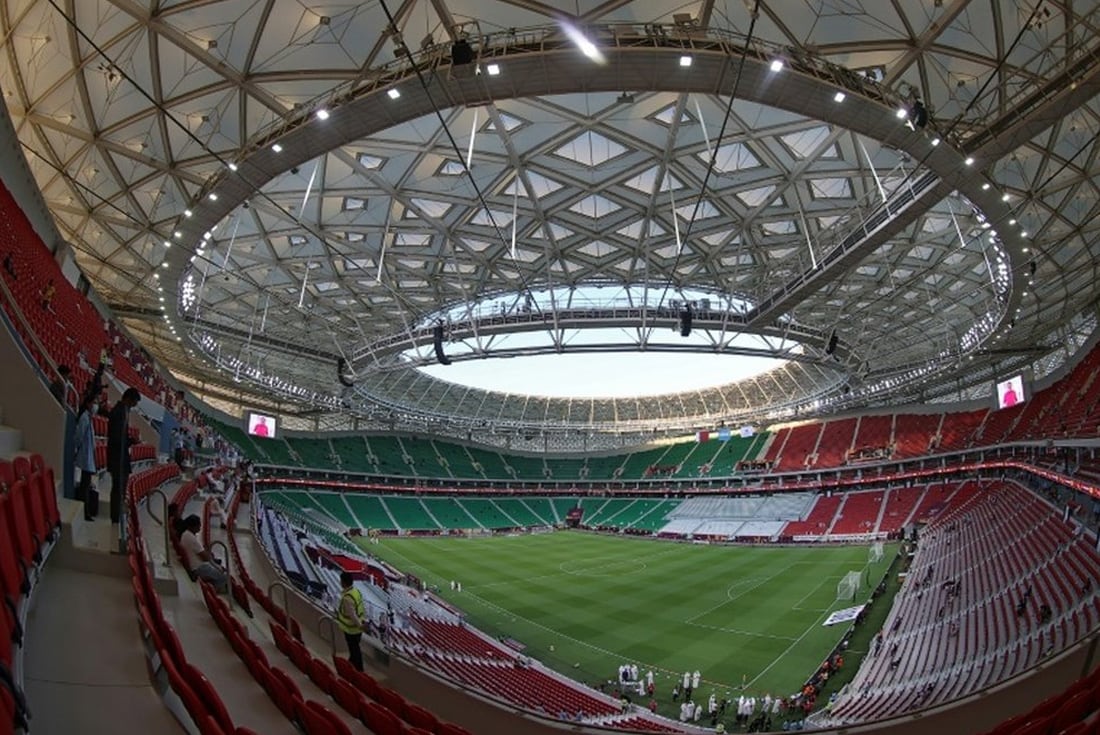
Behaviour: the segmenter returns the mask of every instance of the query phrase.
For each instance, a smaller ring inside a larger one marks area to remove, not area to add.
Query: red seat
[[[59,529],[61,524],[59,508],[57,504],[56,483],[53,471],[50,467],[44,466],[39,472],[42,479],[42,484],[40,490],[43,496],[43,507],[45,511],[45,515],[50,529]]]
[[[436,730],[437,735],[472,735],[468,730],[452,723],[441,723],[439,728]]]
[[[376,702],[368,701],[363,710],[362,719],[365,724],[378,735],[400,735],[403,729],[402,722],[393,712]]]
[[[17,548],[6,521],[9,499],[7,495],[0,494],[0,597],[8,596],[13,600],[18,599],[21,594],[29,590],[27,576],[25,572],[26,566],[20,564]]]
[[[364,707],[367,701],[364,695],[357,690],[349,683],[343,680],[334,680],[332,683],[332,689],[329,693],[341,708],[356,718],[360,718]]]
[[[299,719],[303,699],[297,686],[291,678],[283,671],[276,667],[270,667],[269,683],[271,687],[269,694],[283,714],[293,721]]]
[[[184,663],[180,668],[180,672],[194,692],[202,701],[208,712],[225,732],[232,732],[235,728],[232,719],[219,695],[200,670],[189,664]]]
[[[320,659],[313,658],[305,670],[311,680],[323,691],[332,697],[333,688],[336,678],[332,671],[325,662]]]
[[[307,648],[301,643],[292,639],[289,643],[289,650],[288,654],[291,660],[299,670],[308,675],[311,669],[312,658]]]
[[[378,696],[375,697],[380,703],[399,717],[404,719],[406,715],[406,710],[407,702],[402,695],[387,687],[379,686]]]
[[[1077,693],[1064,702],[1051,717],[1051,733],[1058,733],[1083,720],[1093,709],[1092,694],[1086,690]]]
[[[411,726],[435,733],[440,724],[439,720],[433,713],[414,703],[406,701],[404,718]]]
[[[302,712],[302,722],[306,735],[351,735],[351,731],[345,723],[333,713],[322,705],[311,700],[305,702]]]
[[[9,460],[0,460],[0,490],[9,490],[14,483],[16,478],[13,465]]]
[[[7,496],[8,502],[4,504],[5,518],[8,533],[14,541],[14,546],[18,559],[29,567],[36,554],[36,547],[31,532],[29,522],[28,496],[29,492],[25,481],[17,480],[12,486]]]
[[[22,479],[27,480],[31,475],[33,470],[29,459],[24,455],[20,455],[13,458],[12,463],[16,480]]]

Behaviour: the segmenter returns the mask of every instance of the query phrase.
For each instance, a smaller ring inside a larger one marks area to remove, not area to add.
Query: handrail
[[[288,625],[290,620],[289,597],[289,586],[282,581],[276,580],[269,585],[267,592],[269,598],[275,603],[275,598],[274,591],[280,588],[283,592],[283,609]]]
[[[336,619],[331,615],[325,614],[318,619],[318,635],[323,641],[326,640],[324,633],[324,628],[327,627],[331,634],[329,639],[333,658],[335,658],[337,654],[336,629],[337,623]],[[327,622],[327,626],[322,625]]]
[[[170,530],[167,521],[168,506],[169,504],[166,494],[159,489],[154,489],[147,495],[146,502],[146,508],[147,512],[152,519],[163,527],[164,535],[165,561],[165,566],[172,567],[171,554]],[[163,511],[162,518],[158,518],[153,511],[153,506],[149,499],[153,496],[160,496],[163,502]]]

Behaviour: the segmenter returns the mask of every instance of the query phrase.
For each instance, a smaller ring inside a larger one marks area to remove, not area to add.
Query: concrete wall
[[[64,444],[66,413],[49,392],[36,367],[28,359],[9,329],[6,321],[0,319],[0,364],[3,376],[0,380],[0,407],[2,407],[4,423],[22,430],[24,450],[40,453],[48,465],[54,469],[56,478],[61,480],[61,469],[64,465]]]

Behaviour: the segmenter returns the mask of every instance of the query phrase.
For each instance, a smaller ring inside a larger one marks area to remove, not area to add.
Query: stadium
[[[359,4],[304,0],[0,0],[0,314],[0,733],[394,734],[787,732],[1075,735],[1100,731],[1100,288],[1100,6],[1092,0],[751,0],[665,4],[639,0],[376,0]]]

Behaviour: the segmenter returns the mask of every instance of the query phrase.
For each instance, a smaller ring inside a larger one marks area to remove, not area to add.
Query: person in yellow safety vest
[[[364,670],[362,653],[360,644],[365,625],[364,615],[365,607],[362,594],[354,585],[354,577],[348,572],[341,572],[340,579],[342,590],[337,611],[337,622],[344,634],[349,649],[349,661],[356,670],[360,671]]]

